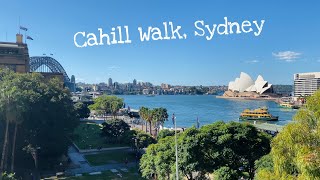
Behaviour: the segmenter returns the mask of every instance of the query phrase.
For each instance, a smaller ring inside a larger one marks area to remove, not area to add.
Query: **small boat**
[[[280,103],[279,106],[283,108],[293,108],[293,105],[289,103]]]
[[[267,108],[263,107],[265,108],[260,108],[252,110],[248,109],[245,109],[241,114],[239,118],[239,120],[254,120],[271,121],[276,121],[278,120],[278,116],[274,116],[269,113]]]
[[[292,108],[293,109],[298,109],[302,106],[297,105],[293,105]]]

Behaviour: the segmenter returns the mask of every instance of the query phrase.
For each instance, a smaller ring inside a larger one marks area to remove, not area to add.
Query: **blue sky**
[[[255,78],[260,74],[272,84],[292,84],[293,73],[302,72],[320,71],[320,2],[314,1],[305,2],[285,1],[240,1],[199,1],[195,2],[187,1],[148,1],[144,0],[134,1],[78,1],[74,0],[62,1],[29,1],[5,0],[0,7],[0,41],[15,41],[15,35],[18,31],[19,17],[22,25],[29,28],[28,33],[34,40],[28,42],[30,56],[54,53],[53,57],[63,65],[69,76],[75,75],[77,81],[84,81],[89,83],[106,82],[109,77],[118,82],[131,82],[134,78],[140,81],[147,81],[157,84],[165,83],[187,85],[226,85],[243,71]],[[194,36],[194,21],[202,20],[209,25],[223,23],[225,16],[232,22],[236,21],[240,23],[245,20],[253,21],[265,20],[262,32],[257,38],[252,33],[215,36],[209,41],[203,38]],[[84,48],[78,48],[74,45],[73,38],[74,34],[79,31],[92,32],[98,34],[98,28],[102,28],[106,32],[119,25],[129,25],[131,44],[96,46]],[[184,40],[155,41],[140,42],[139,37],[138,27],[161,26],[163,22],[170,22],[182,26],[182,31],[189,36]]]

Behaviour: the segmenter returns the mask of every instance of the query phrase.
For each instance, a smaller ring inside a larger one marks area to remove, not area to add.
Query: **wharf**
[[[269,134],[274,136],[278,133],[282,131],[283,127],[284,126],[279,125],[266,123],[263,123],[259,124],[257,123],[252,125],[255,126],[258,130],[263,131]]]

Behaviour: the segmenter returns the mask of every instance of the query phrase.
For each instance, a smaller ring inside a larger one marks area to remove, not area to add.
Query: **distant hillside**
[[[293,90],[293,85],[273,85],[272,84],[274,93],[286,95],[292,94]]]

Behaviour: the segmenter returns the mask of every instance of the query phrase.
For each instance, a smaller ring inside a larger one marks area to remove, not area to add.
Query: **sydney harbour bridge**
[[[72,75],[70,79],[67,73],[61,64],[55,59],[51,57],[47,56],[32,56],[34,57],[30,57],[29,62],[30,68],[30,72],[52,73],[61,73],[63,76],[65,86],[68,87],[73,93],[75,90],[75,77]]]

